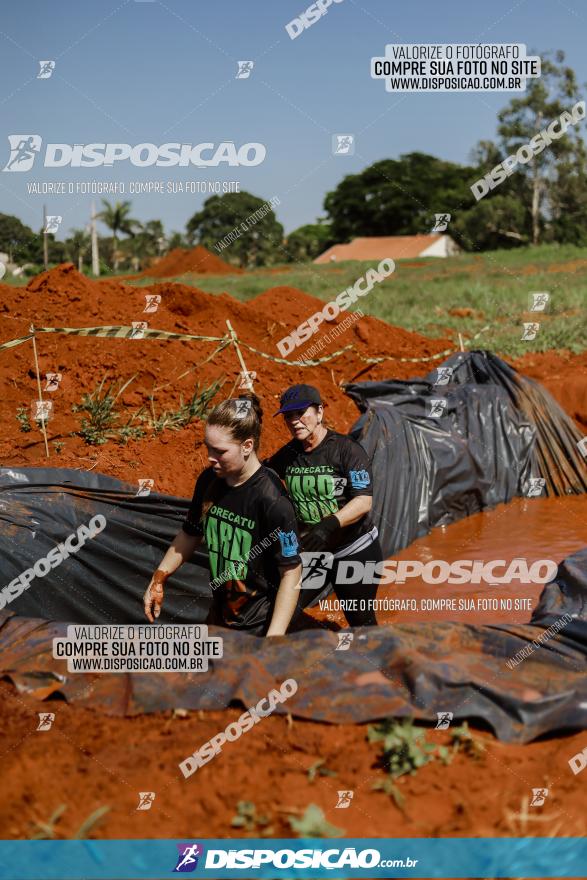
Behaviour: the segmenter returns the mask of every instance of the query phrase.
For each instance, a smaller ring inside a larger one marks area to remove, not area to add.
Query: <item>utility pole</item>
[[[92,271],[94,276],[99,276],[100,272],[98,246],[98,240],[96,226],[95,204],[92,200],[91,207],[91,241],[92,263]]]
[[[43,205],[43,248],[44,268],[46,272],[48,269],[48,242],[46,229],[47,221],[46,207],[47,206]]]

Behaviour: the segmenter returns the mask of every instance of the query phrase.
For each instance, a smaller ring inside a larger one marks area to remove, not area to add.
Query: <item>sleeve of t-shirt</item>
[[[266,459],[264,459],[262,463],[267,467],[270,468],[277,473],[280,479],[284,480],[284,472],[282,451],[281,449],[276,452],[270,457]]]
[[[202,508],[205,491],[210,481],[212,475],[210,470],[207,469],[201,473],[196,482],[194,491],[191,503],[184,521],[182,524],[182,529],[187,535],[194,536],[203,536],[202,513]]]
[[[276,563],[281,566],[301,564],[301,558],[299,554],[299,537],[294,508],[289,499],[284,494],[271,502],[266,512],[265,521],[266,536],[271,540],[270,551]]]
[[[364,495],[373,496],[373,482],[371,466],[367,453],[360,444],[348,438],[344,444],[341,458],[347,482],[346,487],[346,496],[350,499]]]

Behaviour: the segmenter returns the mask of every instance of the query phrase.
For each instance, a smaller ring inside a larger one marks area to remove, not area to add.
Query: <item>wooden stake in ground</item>
[[[33,348],[36,374],[39,398],[41,404],[43,403],[41,387],[40,376],[36,344],[34,325],[31,324],[30,329],[32,336]],[[41,429],[44,439],[47,459],[49,455],[47,436],[47,432],[45,427],[45,423],[43,407],[41,407]]]
[[[460,348],[461,352],[464,352],[464,345],[462,336],[460,332],[458,333]]]
[[[226,321],[229,332],[239,360],[240,365],[244,375],[244,387],[248,390],[253,391],[253,382],[248,371],[239,346],[237,336],[228,319]]]

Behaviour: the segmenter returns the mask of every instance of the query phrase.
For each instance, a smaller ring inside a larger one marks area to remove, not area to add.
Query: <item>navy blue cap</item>
[[[313,386],[305,384],[297,384],[289,388],[281,395],[280,402],[280,409],[274,415],[294,410],[301,410],[306,408],[310,405],[321,405],[322,401],[319,390]]]

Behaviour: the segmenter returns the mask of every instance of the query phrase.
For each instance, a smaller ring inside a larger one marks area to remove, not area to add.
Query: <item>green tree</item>
[[[133,234],[121,243],[120,250],[127,259],[135,272],[141,269],[153,258],[161,255],[166,247],[166,241],[162,222],[158,220],[152,220],[143,225],[138,223]]]
[[[512,247],[530,243],[528,228],[528,213],[524,205],[514,194],[499,194],[489,198],[485,198],[471,209],[457,214],[455,220],[451,222],[450,229],[456,240],[467,250],[482,250]]]
[[[84,259],[90,251],[91,243],[91,238],[87,230],[78,228],[72,228],[70,237],[64,241],[65,256],[68,260],[77,264],[79,273],[83,273],[83,265]]]
[[[374,163],[359,174],[349,175],[331,192],[325,196],[324,206],[330,220],[333,241],[343,242],[357,236],[376,236],[425,233],[431,230],[434,220],[434,214],[442,212],[455,213],[463,203],[469,203],[471,198],[470,183],[473,179],[474,169],[445,161],[424,153],[414,152],[400,156],[397,160],[387,159]]]
[[[188,243],[184,235],[177,231],[172,231],[169,236],[166,243],[166,251],[168,252],[174,249],[179,248],[183,248],[187,247]]]
[[[519,163],[509,178],[482,200],[494,199],[497,194],[519,200],[524,205],[527,218],[523,229],[516,230],[537,245],[543,236],[559,240],[580,242],[583,238],[586,218],[587,184],[585,144],[580,134],[580,125],[569,125],[563,137],[555,139],[526,163]],[[581,98],[574,70],[564,64],[564,52],[557,51],[553,62],[546,54],[542,57],[540,77],[527,80],[527,88],[523,96],[514,98],[498,114],[497,145],[486,142],[479,146],[485,149],[487,161],[480,170],[479,177],[517,151],[565,111],[569,111]]]
[[[286,260],[290,262],[298,262],[311,261],[334,243],[330,225],[319,220],[317,223],[304,225],[293,231],[287,236],[284,249]]]
[[[248,268],[270,264],[276,261],[281,253],[283,238],[283,227],[277,220],[272,209],[265,214],[267,203],[262,199],[247,192],[240,192],[211,197],[205,201],[201,211],[193,215],[186,225],[187,232],[190,243],[199,243],[228,262]]]
[[[21,263],[42,261],[42,245],[38,235],[29,227],[25,225],[15,216],[0,213],[0,251],[8,254],[9,262]]]
[[[140,222],[128,216],[132,205],[129,201],[117,202],[113,205],[103,198],[102,202],[104,209],[96,215],[112,232],[112,236],[113,240],[112,245],[113,269],[117,271],[118,266],[121,254],[118,247],[118,234],[121,233],[131,236],[135,235],[135,230],[141,226]]]

